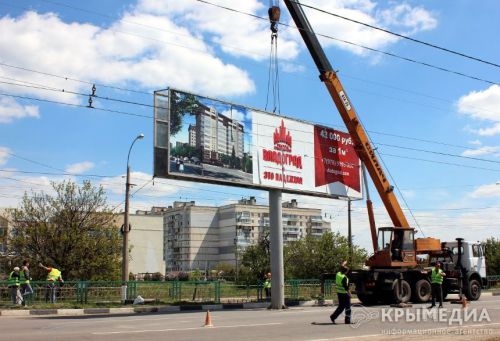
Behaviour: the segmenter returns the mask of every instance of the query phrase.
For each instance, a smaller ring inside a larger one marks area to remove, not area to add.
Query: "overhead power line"
[[[479,167],[460,164],[440,161],[423,159],[419,158],[410,157],[406,156],[396,155],[385,153],[379,153],[386,156],[401,158],[419,161],[434,163],[443,164],[462,167],[467,168],[477,169],[490,171],[495,172],[500,172],[500,169],[496,169]]]
[[[363,49],[385,55],[402,60],[423,66],[430,68],[457,75],[463,77],[483,82],[492,85],[500,85],[500,83],[496,82],[457,71],[432,64],[396,54],[391,52],[384,51],[335,37],[325,34],[315,32],[311,32],[318,36],[343,43],[349,45],[355,46]],[[194,0],[196,1],[213,6],[229,11],[245,15],[262,20],[268,21],[268,18],[259,16],[251,13],[246,12],[204,0]],[[305,30],[302,28],[298,28],[295,26],[287,24],[288,23],[279,22],[280,25],[298,30]],[[320,70],[324,72],[329,70]]]
[[[315,10],[322,13],[326,14],[348,21],[376,30],[384,32],[388,34],[420,44],[462,57],[486,64],[496,67],[500,68],[499,64],[492,62],[460,52],[450,49],[417,39],[401,34],[379,27],[372,25],[350,18],[331,12],[325,10],[314,6],[291,0],[291,1],[301,5],[301,6]]]
[[[154,118],[151,116],[143,115],[134,113],[126,112],[115,110],[95,107],[93,106],[91,107],[83,105],[63,102],[58,101],[41,99],[32,97],[16,95],[5,93],[0,93],[0,96],[4,96],[9,97],[37,101],[50,103],[63,105],[75,107],[92,109],[102,111],[114,113],[123,115],[139,117],[151,119]]]
[[[375,145],[384,146],[395,148],[403,149],[428,153],[451,157],[467,159],[478,161],[500,164],[500,161],[480,158],[454,154],[441,152],[427,150],[423,149],[407,147],[388,144],[380,143],[374,143]]]
[[[2,62],[0,62],[0,65],[25,71],[32,72],[48,76],[55,77],[62,79],[86,84],[90,85],[94,85],[108,88],[116,90],[132,92],[136,93],[143,94],[151,95],[151,93],[147,92],[130,89],[119,87],[104,84],[93,82],[78,79],[70,77],[57,75],[40,71],[38,71],[23,67],[10,65]]]

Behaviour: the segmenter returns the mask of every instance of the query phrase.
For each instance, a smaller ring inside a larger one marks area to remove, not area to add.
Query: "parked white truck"
[[[484,246],[479,242],[475,242],[465,241],[458,237],[456,241],[442,243],[443,247],[443,255],[438,255],[432,258],[433,261],[441,261],[443,265],[443,269],[447,275],[443,283],[443,295],[445,296],[450,293],[459,293],[460,289],[460,278],[462,278],[462,291],[469,300],[478,300],[481,294],[481,289],[487,286],[485,253]]]

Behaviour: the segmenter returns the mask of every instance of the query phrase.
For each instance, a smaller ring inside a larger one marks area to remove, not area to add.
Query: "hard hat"
[[[20,271],[20,268],[18,267],[14,267],[13,270],[16,271]]]

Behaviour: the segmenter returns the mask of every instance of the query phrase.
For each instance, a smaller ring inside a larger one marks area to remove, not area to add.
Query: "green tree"
[[[54,266],[61,270],[65,279],[72,280],[92,280],[105,279],[109,280],[118,279],[120,274],[121,237],[117,228],[113,226],[113,215],[107,207],[105,193],[102,187],[96,188],[87,180],[80,186],[70,181],[65,181],[61,183],[51,183],[55,194],[39,193],[25,194],[18,208],[13,210],[13,232],[9,239],[9,250],[23,258],[31,260],[33,277],[39,279],[45,279],[46,273],[36,265],[40,262],[49,266]]]
[[[292,242],[284,248],[285,278],[299,278],[303,279],[312,278],[320,278],[323,273],[333,273],[338,271],[339,267],[343,260],[347,260],[349,251],[347,238],[337,233],[326,232],[321,238],[309,235],[302,239]],[[353,261],[350,267],[355,268],[361,267],[367,257],[367,251],[354,245],[353,252]]]
[[[247,158],[244,164],[245,166],[245,172],[250,173],[254,172],[253,171],[252,159],[251,158]]]
[[[269,234],[265,234],[259,241],[257,244],[248,246],[241,254],[240,280],[244,280],[248,283],[256,283],[260,279],[262,279],[265,273],[270,272],[270,247]]]
[[[485,247],[486,267],[488,275],[500,275],[500,239],[496,239],[494,237],[488,238],[485,243]]]
[[[182,129],[184,115],[187,114],[193,115],[196,110],[199,106],[199,104],[194,95],[184,93],[175,91],[172,91],[170,121],[170,134],[174,136]]]

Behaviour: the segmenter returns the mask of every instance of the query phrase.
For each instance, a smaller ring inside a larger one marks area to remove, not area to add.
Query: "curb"
[[[32,315],[37,316],[51,315],[66,316],[102,315],[112,314],[116,315],[123,314],[156,313],[174,313],[182,311],[205,311],[209,310],[213,311],[222,310],[260,309],[269,308],[270,302],[249,302],[247,303],[213,304],[201,305],[162,306],[151,307],[145,306],[117,308],[96,308],[74,309],[24,309],[21,310],[13,309],[0,310],[0,316],[28,316]],[[288,302],[290,306],[315,306],[315,301],[296,301],[294,302]]]
[[[29,316],[30,314],[30,310],[2,310],[1,312],[0,310],[0,315],[5,316]]]

